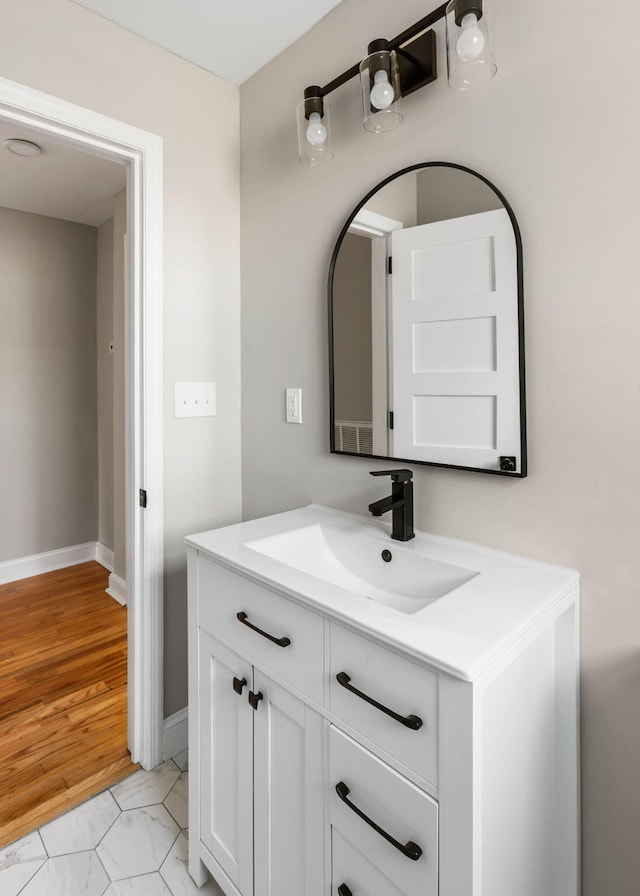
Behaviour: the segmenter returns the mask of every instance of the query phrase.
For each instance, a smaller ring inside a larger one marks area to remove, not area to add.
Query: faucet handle
[[[378,477],[381,476],[390,476],[393,482],[400,482],[411,481],[413,477],[413,472],[408,469],[394,469],[396,470],[376,471],[371,471],[370,475]]]

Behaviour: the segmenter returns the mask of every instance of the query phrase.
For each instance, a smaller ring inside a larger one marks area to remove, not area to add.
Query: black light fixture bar
[[[390,41],[391,49],[397,49],[445,17],[448,3],[444,3],[439,7],[394,38]]]
[[[435,36],[432,31],[430,34],[424,34],[432,25],[445,17],[448,3],[445,3],[389,41],[389,50],[403,51],[405,43],[410,45],[405,53],[399,52],[401,71],[402,92],[404,96],[435,79]],[[326,96],[359,74],[360,60],[357,63],[327,84],[321,88],[321,95]],[[426,66],[425,76],[407,80],[408,66],[412,64],[412,60],[420,66]],[[428,59],[424,56],[426,52]]]

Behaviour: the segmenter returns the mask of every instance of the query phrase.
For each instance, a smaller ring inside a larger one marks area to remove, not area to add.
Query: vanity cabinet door
[[[199,634],[200,662],[200,839],[244,896],[253,896],[253,712],[247,698],[253,683],[251,666],[203,630]]]
[[[325,832],[323,740],[324,720],[305,704],[256,670],[253,691],[262,696],[254,715],[254,764],[255,896],[324,896],[324,838]]]

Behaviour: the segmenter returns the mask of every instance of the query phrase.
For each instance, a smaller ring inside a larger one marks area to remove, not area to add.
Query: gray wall
[[[113,378],[114,356],[108,349],[113,339],[113,217],[99,227],[97,233],[97,325],[96,340],[97,362],[97,440],[98,462],[98,541],[113,552],[114,546],[113,469]]]
[[[493,190],[477,177],[455,169],[442,167],[425,169],[417,174],[417,192],[418,224],[427,224],[464,216],[500,209],[503,205]]]
[[[346,233],[335,267],[333,312],[334,330],[335,420],[372,421],[372,342],[371,277],[372,263],[371,240],[367,237]]]
[[[96,228],[0,207],[0,414],[2,421],[0,461],[0,560],[8,560],[97,540],[96,340]]]
[[[400,221],[407,227],[412,227],[419,223],[417,213],[418,189],[417,191],[418,176],[417,172],[409,172],[391,182],[381,189],[368,200],[365,206],[366,210]]]
[[[239,120],[238,88],[154,45],[69,0],[2,0],[0,39],[0,75],[161,136],[164,150],[164,263],[163,286],[164,336],[165,590],[165,715],[178,711],[187,703],[186,582],[184,535],[238,520],[241,511],[240,440]],[[217,417],[194,420],[173,419],[173,383],[177,381],[217,381]]]
[[[252,518],[316,501],[366,514],[367,503],[385,493],[367,471],[385,464],[329,455],[326,282],[330,254],[342,224],[361,196],[392,171],[420,161],[449,160],[479,170],[504,192],[519,219],[524,243],[530,475],[525,481],[415,466],[417,527],[578,569],[583,577],[582,642],[582,736],[584,896],[630,896],[639,892],[640,757],[640,463],[640,348],[640,252],[640,170],[634,158],[640,135],[638,114],[640,4],[625,4],[624,23],[592,0],[493,2],[499,73],[489,85],[465,95],[449,89],[445,77],[405,99],[403,126],[378,137],[361,129],[359,86],[353,79],[333,95],[335,160],[325,169],[308,169],[298,163],[293,112],[306,84],[325,84],[360,58],[369,38],[397,33],[426,14],[422,1],[345,0],[311,31],[242,86],[243,390],[243,485],[245,517]],[[283,421],[283,390],[289,384],[304,388],[304,425],[288,426]],[[441,27],[438,71],[446,72]]]

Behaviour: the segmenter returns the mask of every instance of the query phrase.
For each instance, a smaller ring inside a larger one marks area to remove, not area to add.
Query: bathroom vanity
[[[189,615],[190,873],[200,885],[210,872],[227,896],[576,896],[578,892],[578,661],[579,581],[577,573],[420,532],[408,545],[390,541],[388,524],[313,506],[188,537]]]

